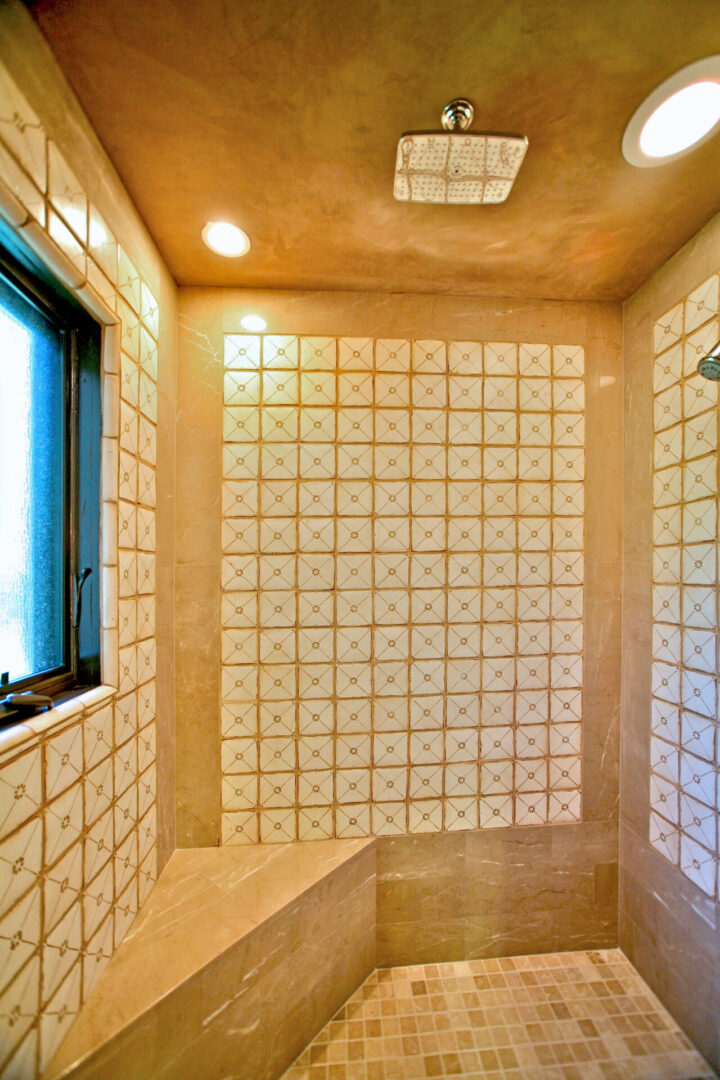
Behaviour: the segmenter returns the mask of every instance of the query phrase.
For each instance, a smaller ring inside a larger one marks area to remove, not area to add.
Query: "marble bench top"
[[[175,850],[126,937],[113,956],[107,968],[45,1074],[45,1080],[58,1077],[151,1008],[159,1001],[246,935],[302,896],[305,892],[375,843],[373,839],[348,839],[284,844]]]

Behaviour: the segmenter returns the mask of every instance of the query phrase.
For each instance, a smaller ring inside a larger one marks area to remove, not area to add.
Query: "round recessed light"
[[[239,257],[245,255],[250,250],[251,244],[249,237],[242,229],[230,223],[224,222],[207,222],[202,231],[202,238],[206,245],[216,253],[228,257]]]
[[[645,100],[634,113],[624,133],[622,144],[623,155],[629,163],[639,167],[654,167],[676,160],[709,139],[720,127],[720,56],[714,55],[688,65],[660,84]]]
[[[266,321],[260,316],[256,314],[250,314],[245,316],[241,320],[241,326],[246,330],[252,332],[261,332],[265,330],[267,326]]]

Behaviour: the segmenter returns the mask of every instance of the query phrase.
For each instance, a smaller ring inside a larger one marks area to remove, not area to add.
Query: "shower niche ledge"
[[[294,844],[178,850],[173,854],[146,903],[44,1075],[44,1080],[151,1080],[210,1080],[230,1076],[235,1080],[273,1080],[283,1072],[375,967],[375,842],[371,838]]]

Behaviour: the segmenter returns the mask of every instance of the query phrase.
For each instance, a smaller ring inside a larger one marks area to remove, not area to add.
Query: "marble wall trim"
[[[377,890],[378,966],[388,966],[519,955],[527,953],[614,947],[617,943],[617,833],[613,823],[579,823],[559,829],[518,828],[450,834],[377,838]]]

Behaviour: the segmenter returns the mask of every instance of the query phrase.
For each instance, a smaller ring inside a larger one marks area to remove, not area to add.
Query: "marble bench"
[[[172,856],[126,939],[122,943],[49,1067],[45,1080],[276,1080],[375,967],[375,841],[362,839],[247,847],[178,850]]]

